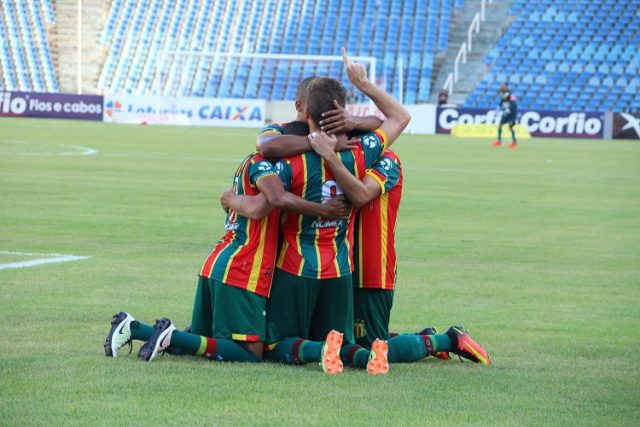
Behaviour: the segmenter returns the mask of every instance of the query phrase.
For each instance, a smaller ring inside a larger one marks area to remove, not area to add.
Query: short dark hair
[[[306,103],[308,95],[308,89],[310,84],[316,77],[317,76],[313,76],[303,79],[298,85],[296,91],[296,100],[300,101],[301,102]]]
[[[314,79],[309,86],[308,92],[307,109],[314,123],[319,126],[319,123],[322,117],[322,113],[329,111],[335,108],[332,101],[336,100],[343,108],[346,104],[346,91],[341,82],[335,79],[326,77],[319,77]]]

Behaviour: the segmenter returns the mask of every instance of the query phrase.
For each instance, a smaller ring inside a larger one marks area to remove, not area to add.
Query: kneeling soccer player
[[[270,162],[256,153],[246,157],[234,174],[233,193],[266,198],[269,202],[264,210],[250,212],[247,217],[239,215],[232,211],[228,213],[225,224],[226,233],[208,257],[201,270],[195,298],[190,333],[178,331],[168,318],[159,319],[153,327],[137,321],[128,313],[120,312],[115,315],[104,346],[106,355],[116,357],[119,349],[134,339],[146,341],[139,351],[140,360],[151,361],[161,352],[170,348],[181,352],[223,361],[243,361],[256,362],[261,360],[265,335],[265,320],[266,300],[271,289],[278,237],[279,209],[294,210],[326,218],[342,218],[350,215],[351,209],[339,199],[323,205],[310,202],[285,191]]]
[[[447,353],[451,352],[478,363],[491,364],[485,350],[471,339],[465,329],[460,326],[451,327],[445,334],[437,334],[434,328],[428,328],[416,334],[396,334],[391,338],[389,331],[389,323],[395,288],[397,267],[395,247],[395,228],[402,192],[403,175],[400,159],[393,151],[387,149],[362,180],[355,177],[339,162],[335,161],[335,139],[323,133],[310,140],[314,150],[325,159],[348,199],[360,210],[356,219],[354,257],[355,269],[353,277],[356,342],[366,348],[371,347],[375,339],[388,340],[389,351],[388,358],[390,363],[415,361],[430,355],[448,359]]]
[[[338,159],[333,146],[321,153],[322,142],[326,135],[320,135],[315,138],[309,138],[313,147],[326,161],[346,195],[361,209],[356,220],[355,269],[353,277],[354,289],[355,331],[357,343],[365,348],[350,347],[348,352],[343,352],[344,363],[364,368],[369,364],[371,355],[366,349],[375,346],[375,339],[388,340],[391,336],[388,329],[396,276],[396,262],[394,238],[395,224],[402,191],[402,171],[399,158],[388,149],[367,173],[361,182],[350,173]],[[491,363],[485,351],[469,337],[463,327],[451,327],[445,334],[437,334],[434,328],[427,328],[415,334],[394,334],[389,343],[389,362],[412,362],[431,355],[447,359],[449,351],[476,362],[487,364]],[[271,357],[284,362],[300,364],[319,360],[324,370],[337,371],[331,357],[334,352],[326,345],[337,342],[337,338],[327,338],[325,343],[297,338],[290,338],[269,348]],[[282,138],[276,146],[269,141],[260,141],[264,149],[269,145],[271,155],[281,155],[281,150],[289,144],[289,154],[306,150],[303,144],[295,144],[297,140]],[[285,129],[275,129],[270,133],[292,132]],[[321,354],[329,355],[321,360]],[[297,101],[296,108],[300,111],[300,107]]]

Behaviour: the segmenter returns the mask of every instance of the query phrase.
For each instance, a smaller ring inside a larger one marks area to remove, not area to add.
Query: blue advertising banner
[[[74,119],[87,120],[102,120],[103,112],[103,96],[31,92],[4,92],[0,91],[0,116],[11,117],[28,117]]]
[[[599,139],[603,138],[604,122],[604,113],[598,112],[570,112],[535,110],[526,110],[518,113],[517,123],[521,124],[532,136],[541,137],[595,138]],[[436,115],[436,133],[450,133],[453,126],[459,124],[492,124],[497,126],[500,122],[501,113],[495,110],[472,108],[438,107]]]

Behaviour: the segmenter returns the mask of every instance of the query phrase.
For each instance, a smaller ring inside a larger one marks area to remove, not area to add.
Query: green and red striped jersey
[[[200,272],[201,276],[212,278],[226,284],[247,290],[268,298],[270,292],[274,266],[277,252],[279,217],[279,210],[273,209],[268,216],[260,220],[253,220],[239,215],[232,211],[227,215],[225,223],[226,233],[207,258]],[[258,181],[267,176],[276,174],[275,170],[270,162],[258,154],[251,154],[245,158],[235,172],[232,189],[236,194],[253,196],[259,194],[257,186]]]
[[[396,279],[397,264],[395,248],[395,231],[397,216],[401,199],[403,178],[401,163],[397,155],[392,150],[386,150],[377,162],[366,173],[377,181],[381,188],[381,195],[366,205],[361,207],[356,219],[355,230],[356,241],[354,259],[355,259],[354,286],[364,288],[394,290]]]
[[[350,274],[353,270],[353,252],[354,238],[353,233],[354,213],[346,220],[331,220],[290,212],[282,214],[281,225],[283,239],[276,264],[278,268],[298,276],[317,279],[324,279],[340,277]],[[314,152],[308,152],[298,155],[284,158],[276,163],[275,167],[286,189],[292,193],[313,202],[323,203],[343,193],[336,181],[330,168],[323,159]],[[358,147],[352,150],[337,153],[343,163],[351,173],[362,180],[368,168],[372,167],[386,147],[386,137],[383,131],[379,129],[360,137]]]

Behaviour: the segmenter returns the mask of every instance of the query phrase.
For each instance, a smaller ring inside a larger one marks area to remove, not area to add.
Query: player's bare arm
[[[261,193],[255,196],[238,195],[227,189],[221,194],[220,201],[225,211],[232,210],[238,214],[248,218],[258,220],[264,218],[274,208],[302,213],[307,215],[333,219],[340,219],[347,218],[351,212],[351,205],[347,204],[342,197],[335,198],[324,204],[310,202],[284,190],[281,182],[277,176],[267,176],[258,181],[257,185]]]
[[[308,137],[303,136],[270,134],[269,135],[259,136],[257,144],[257,150],[263,157],[275,159],[284,157],[293,156],[314,150],[309,143]],[[348,140],[344,140],[335,146],[336,151],[343,151],[352,149],[356,145]]]
[[[335,152],[334,146],[337,142],[335,136],[331,136],[323,132],[321,133],[315,133],[309,136],[310,143],[316,152],[325,159],[333,173],[336,180],[344,193],[354,206],[359,207],[363,206],[373,200],[381,194],[381,189],[379,183],[367,175],[361,180],[355,177],[345,166]]]
[[[261,135],[258,139],[256,148],[261,155],[267,158],[279,158],[296,155],[305,152],[310,151],[311,147],[307,138],[303,136],[289,135],[268,134],[266,135]]]
[[[220,203],[227,214],[231,210],[247,218],[255,220],[259,220],[268,215],[273,208],[269,203],[267,199],[262,193],[255,196],[236,195],[231,189],[225,189],[220,196]]]
[[[342,48],[342,55],[348,77],[352,84],[372,100],[380,111],[386,116],[386,119],[380,127],[387,136],[387,146],[391,145],[398,137],[410,122],[411,116],[404,106],[397,101],[391,96],[379,88],[372,82],[368,79],[365,67],[361,64],[351,62],[347,55],[345,48]]]
[[[321,204],[308,201],[285,190],[279,177],[275,175],[271,175],[263,178],[258,181],[257,186],[261,193],[265,195],[271,206],[284,210],[298,212],[308,215],[334,219],[347,218],[351,212],[351,206],[345,204],[343,200],[331,200],[330,203]]]
[[[329,111],[322,114],[323,118],[320,122],[321,130],[330,134],[336,134],[349,132],[355,130],[370,132],[379,128],[384,121],[375,116],[368,116],[362,117],[352,115],[335,100],[333,102],[335,109]]]

